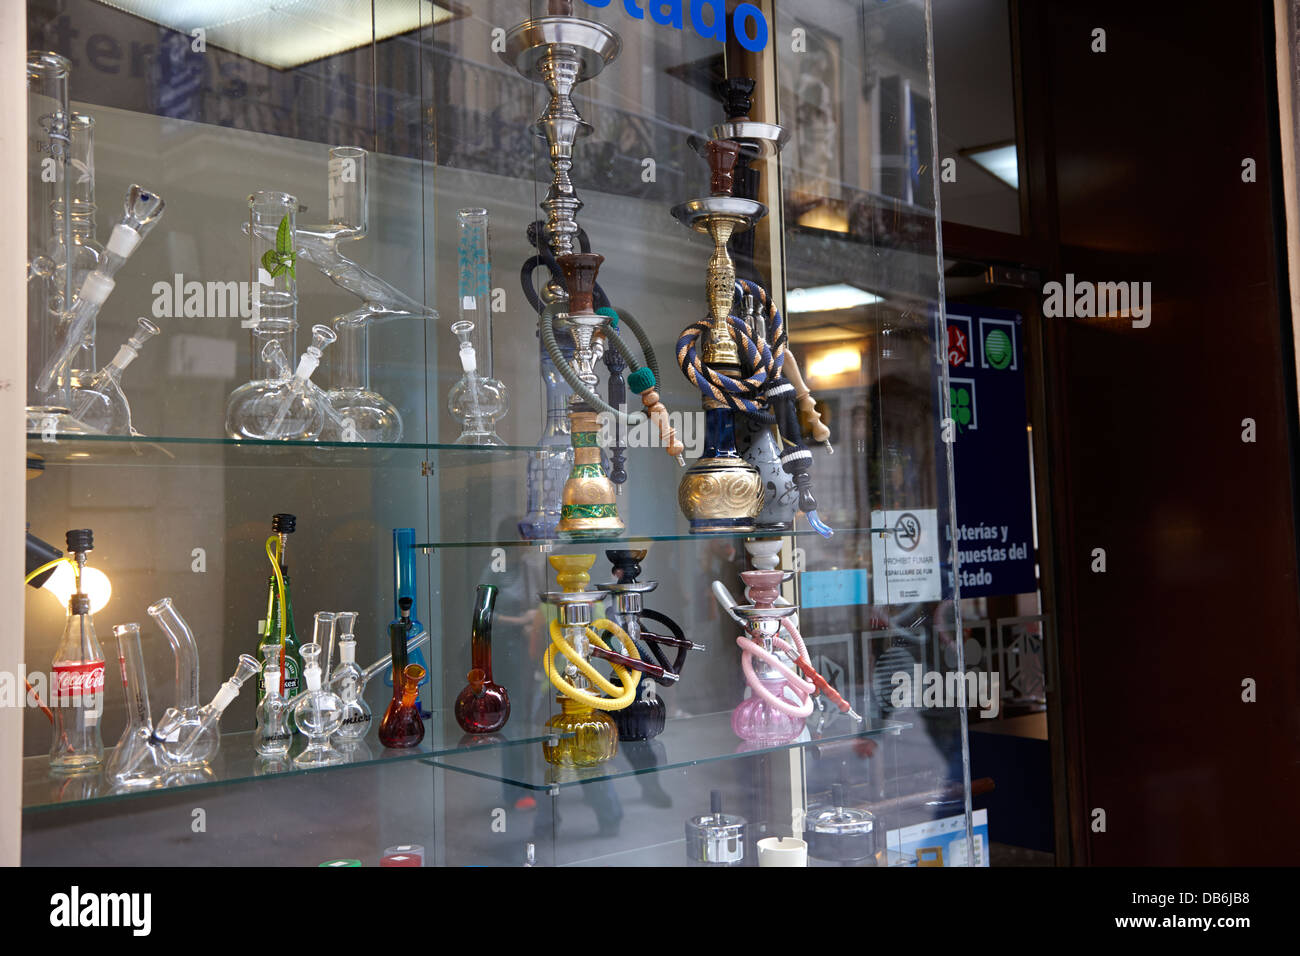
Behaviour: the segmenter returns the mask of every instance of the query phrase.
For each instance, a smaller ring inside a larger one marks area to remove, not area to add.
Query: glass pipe
[[[197,710],[197,722],[191,724],[184,714],[170,707],[159,724],[158,735],[165,740],[172,732],[173,726],[179,728],[182,723],[186,724],[185,730],[179,733],[176,745],[168,754],[177,765],[206,764],[215,756],[220,742],[219,722],[226,708],[236,699],[243,684],[262,670],[259,662],[249,654],[240,654],[235,673],[223,684],[210,702]],[[205,749],[201,752],[194,749],[201,744]]]
[[[403,597],[410,600],[409,618],[411,630],[415,633],[424,629],[418,617],[417,599],[418,595],[418,580],[416,572],[415,533],[414,528],[395,528],[393,532],[393,599],[394,617],[390,623],[390,636],[392,626],[402,622],[401,604]],[[399,674],[406,663],[415,663],[425,669],[427,682],[428,665],[422,651],[417,650],[394,671]],[[393,687],[393,672],[385,675],[385,685]],[[417,697],[422,716],[429,716],[429,712],[424,709],[422,700]]]
[[[50,752],[50,771],[57,774],[75,773],[97,768],[102,764],[103,748],[100,721],[103,711],[105,660],[94,627],[89,596],[82,590],[82,574],[88,554],[93,548],[93,534],[88,528],[67,531],[67,546],[73,560],[76,588],[69,600],[65,625],[51,665],[51,708],[54,714],[53,734]]]
[[[359,615],[357,611],[342,611],[335,614],[335,624],[334,631],[330,634],[326,652],[324,672],[328,675],[332,675],[333,667],[333,653],[336,642],[341,642],[345,637],[350,640],[355,640],[354,630],[356,621]]]
[[[159,328],[147,318],[139,317],[137,331],[119,349],[113,360],[87,379],[78,381],[73,394],[73,415],[86,426],[107,434],[124,435],[139,435],[132,423],[130,404],[121,387],[121,374],[137,357],[144,343],[160,332]]]
[[[61,327],[71,300],[65,300],[62,293],[63,288],[79,289],[87,276],[97,268],[104,255],[104,247],[96,240],[93,143],[94,121],[89,115],[73,111],[69,117],[69,169],[70,205],[58,198],[50,211],[53,221],[51,258],[55,269],[54,286],[56,293],[50,304],[50,319]],[[96,332],[93,321],[72,364],[73,380],[87,375],[96,368],[95,351]],[[64,228],[65,213],[70,220],[70,230]]]
[[[543,345],[539,347],[541,376],[546,395],[545,416],[542,432],[536,443],[539,449],[530,453],[526,470],[527,512],[517,526],[524,539],[554,539],[561,515],[563,487],[572,469],[574,459],[568,410],[572,389],[558,372],[547,348]],[[558,345],[567,361],[572,361],[573,349],[571,338],[566,334]]]
[[[166,760],[159,746],[154,731],[140,641],[140,629],[137,623],[114,626],[113,631],[117,643],[124,696],[127,702],[127,723],[105,768],[105,776],[116,789],[145,789],[161,786],[166,770]]]
[[[319,365],[323,350],[338,337],[328,325],[314,325],[312,344],[304,351],[292,376],[258,380],[241,387],[228,405],[228,432],[234,437],[267,440],[289,440],[310,441],[320,437],[330,412],[328,397],[309,380]],[[271,340],[263,347],[263,359],[278,376],[285,367],[280,340]]]
[[[409,663],[402,671],[402,679],[394,688],[394,695],[381,721],[379,732],[379,740],[384,747],[399,749],[417,746],[423,739],[425,731],[419,708],[416,702],[419,685],[425,675],[424,667]]]
[[[73,186],[71,168],[71,112],[69,104],[70,60],[55,53],[34,51],[28,54],[26,66],[28,113],[27,139],[31,146],[28,163],[27,314],[28,365],[26,370],[28,431],[53,428],[60,433],[77,430],[71,414],[70,378],[56,383],[53,389],[41,390],[36,386],[41,372],[54,355],[57,337],[64,319],[63,306],[73,300],[76,289],[73,270],[56,270],[55,249],[73,247],[73,219],[66,216],[56,219],[54,210],[70,208]]]
[[[280,647],[274,644],[266,644],[261,647],[263,658],[261,685],[266,689],[255,711],[254,745],[257,753],[264,757],[282,757],[288,754],[292,741],[293,733],[289,723],[289,703],[281,694]]]
[[[329,678],[329,688],[339,695],[344,704],[344,717],[341,725],[335,736],[336,742],[357,740],[367,734],[372,718],[372,710],[363,695],[370,679],[390,667],[392,660],[391,652],[363,670],[355,662],[355,638],[350,629],[339,637],[340,662],[334,669]],[[429,641],[428,632],[421,630],[419,634],[409,638],[406,645],[407,658]]]
[[[54,354],[38,376],[37,387],[43,394],[50,394],[70,375],[73,360],[83,346],[86,336],[93,330],[96,317],[115,286],[114,276],[160,219],[164,209],[163,199],[151,190],[132,184],[125,195],[123,216],[114,227],[100,263],[83,281],[68,313],[68,319],[60,333]]]
[[[320,662],[323,683],[329,674],[332,664],[333,650],[337,625],[337,613],[327,611],[317,611],[313,619],[313,633],[312,640],[321,650],[322,656]]]
[[[504,726],[510,716],[510,700],[506,689],[492,679],[491,646],[491,632],[493,611],[498,589],[492,585],[480,584],[477,589],[477,597],[473,617],[471,644],[471,659],[472,667],[467,676],[468,684],[457,697],[454,706],[454,714],[458,724],[466,733],[477,734],[493,733]]]
[[[175,607],[169,596],[148,607],[147,612],[167,637],[175,660],[175,688],[173,705],[165,714],[155,731],[170,766],[202,765],[217,751],[219,740],[212,728],[191,740],[189,732],[200,724],[200,692],[198,651],[191,628]],[[188,741],[188,749],[183,753],[180,746],[182,739]]]
[[[577,555],[552,555],[547,559],[556,572],[561,591],[544,592],[540,599],[557,607],[558,617],[550,623],[550,643],[543,656],[543,671],[559,693],[560,713],[551,716],[545,725],[559,733],[543,743],[543,758],[554,765],[587,766],[607,761],[617,752],[618,728],[606,711],[623,709],[634,701],[641,673],[628,664],[641,663],[637,646],[620,626],[607,619],[592,620],[594,606],[605,594],[591,588],[589,570],[595,562],[595,554]],[[618,687],[604,677],[589,661],[599,649],[609,661],[611,649],[600,635],[604,631],[618,639],[625,653],[613,655],[611,662]],[[556,666],[561,658],[565,661],[562,673]]]
[[[307,689],[292,703],[292,713],[296,726],[308,740],[308,747],[294,759],[294,765],[301,768],[325,766],[343,762],[343,756],[330,745],[330,739],[340,728],[344,715],[343,700],[331,690],[322,689],[321,646],[313,642],[302,646],[301,652]]]
[[[505,385],[477,371],[477,354],[471,338],[476,326],[470,321],[462,320],[451,324],[451,330],[460,341],[459,356],[463,374],[448,395],[448,411],[461,422],[462,431],[455,443],[463,445],[499,446],[505,443],[496,432],[496,422],[505,415],[508,405],[508,392]]]

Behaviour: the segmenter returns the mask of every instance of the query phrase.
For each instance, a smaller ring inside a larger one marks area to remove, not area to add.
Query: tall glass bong
[[[460,319],[450,327],[459,340],[459,357],[463,374],[448,396],[448,410],[461,423],[462,431],[455,444],[500,446],[505,443],[496,432],[496,424],[508,411],[508,391],[505,385],[493,377],[493,364],[488,212],[480,208],[469,208],[458,211],[459,240],[458,251],[458,300]]]

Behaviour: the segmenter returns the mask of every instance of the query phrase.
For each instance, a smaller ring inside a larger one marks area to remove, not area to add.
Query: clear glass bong
[[[90,428],[114,435],[141,435],[133,426],[129,401],[121,387],[121,374],[137,357],[144,343],[160,332],[159,328],[147,318],[139,317],[137,331],[119,349],[113,359],[95,374],[79,382],[73,391],[73,415]]]
[[[260,672],[261,667],[256,659],[247,654],[241,654],[238,660],[236,671],[219,689],[210,702],[197,709],[193,722],[173,709],[167,710],[159,726],[159,736],[170,734],[173,721],[177,727],[186,726],[179,734],[171,757],[180,765],[207,764],[216,754],[220,741],[219,724],[223,713],[238,695],[243,684]],[[195,750],[200,746],[204,747],[202,751]]]
[[[292,712],[295,724],[308,740],[308,747],[293,760],[294,765],[302,769],[336,764],[344,761],[344,756],[330,745],[330,737],[338,731],[344,716],[344,705],[339,695],[330,690],[322,689],[321,657],[322,651],[320,644],[313,642],[301,646],[300,653],[303,660],[307,690],[296,697],[292,705]]]
[[[296,253],[313,265],[334,284],[358,297],[364,305],[332,320],[340,343],[333,353],[333,387],[327,393],[334,414],[328,416],[320,440],[352,442],[393,443],[402,440],[403,420],[395,405],[371,387],[369,363],[369,333],[372,325],[397,319],[436,319],[438,314],[341,254],[340,242],[359,240],[368,233],[368,199],[367,150],[341,146],[330,149],[328,172],[329,203],[327,224],[302,226],[295,229]],[[248,229],[266,240],[273,238],[275,224],[250,222]]]
[[[280,647],[276,644],[264,644],[261,649],[263,657],[262,670],[265,694],[257,709],[255,716],[254,744],[257,753],[264,757],[285,757],[291,747],[293,735],[288,722],[290,704],[280,693]]]
[[[175,686],[173,706],[166,711],[154,731],[169,766],[201,765],[217,752],[220,740],[213,727],[198,738],[189,741],[189,731],[199,725],[200,695],[198,650],[191,629],[176,609],[170,597],[165,597],[148,608],[147,612],[164,633],[172,649],[175,662]],[[183,737],[190,742],[188,753],[182,753],[180,743]]]
[[[312,327],[313,341],[299,359],[296,369],[290,375],[288,360],[278,339],[272,339],[263,346],[262,360],[275,377],[247,383],[236,392],[242,392],[236,410],[234,394],[227,412],[234,415],[235,421],[228,420],[228,431],[232,437],[256,438],[263,440],[292,440],[311,441],[320,438],[326,424],[335,414],[325,393],[310,380],[319,365],[324,349],[337,339],[334,331],[327,325],[316,325]]]
[[[488,214],[486,210],[474,208],[459,210],[458,287],[459,321],[452,324],[451,330],[459,339],[459,356],[463,374],[448,395],[448,408],[451,414],[462,423],[462,432],[455,444],[500,446],[505,443],[496,432],[496,424],[508,411],[508,388],[493,376],[493,365]]]
[[[154,731],[140,641],[140,626],[135,623],[114,626],[113,632],[118,644],[122,682],[127,705],[127,724],[105,768],[105,776],[115,789],[147,789],[161,786],[167,770],[167,762]]]

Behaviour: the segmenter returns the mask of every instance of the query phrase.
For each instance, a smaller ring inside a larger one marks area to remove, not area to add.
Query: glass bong
[[[321,646],[312,641],[301,648],[307,690],[296,698],[292,705],[292,714],[296,725],[308,740],[308,747],[294,759],[294,765],[301,768],[325,766],[343,762],[345,757],[330,745],[330,738],[340,729],[344,716],[343,700],[333,690],[322,689]]]
[[[281,681],[280,648],[277,644],[265,644],[260,648],[263,656],[262,677],[265,693],[255,712],[254,742],[257,753],[263,757],[280,758],[287,756],[291,746],[293,734],[289,721],[290,702],[280,693]]]
[[[460,209],[457,216],[460,233],[458,249],[458,300],[460,319],[450,327],[459,340],[459,357],[463,374],[448,395],[448,408],[451,414],[462,423],[462,432],[455,444],[500,446],[505,443],[496,432],[496,424],[508,411],[508,391],[505,385],[493,376],[493,363],[488,212],[480,208]]]
[[[161,786],[167,769],[167,761],[154,731],[140,641],[140,629],[137,622],[115,626],[112,631],[117,641],[124,694],[127,701],[127,724],[105,768],[106,777],[116,789],[146,789]]]
[[[387,654],[363,670],[355,661],[355,637],[350,631],[340,635],[339,645],[340,661],[331,673],[328,686],[343,700],[344,714],[339,729],[335,732],[334,743],[339,746],[361,739],[369,730],[373,715],[371,709],[364,696],[368,682],[392,664],[392,653]],[[409,637],[406,644],[407,656],[423,647],[429,640],[429,632],[422,630],[416,635]]]
[[[467,685],[456,698],[453,711],[457,722],[467,734],[487,734],[500,730],[506,723],[510,714],[510,701],[506,688],[493,680],[491,658],[491,630],[493,610],[498,590],[494,585],[480,584],[477,589],[477,597],[474,611],[471,643],[472,667],[467,676]]]
[[[340,342],[333,353],[333,387],[325,395],[328,401],[325,425],[318,438],[325,441],[399,443],[403,432],[403,421],[396,406],[370,386],[369,339],[371,326],[399,318],[436,319],[438,314],[340,253],[340,243],[364,238],[368,231],[368,151],[356,147],[336,146],[329,150],[328,175],[328,224],[292,226],[294,254],[311,263],[335,285],[355,295],[363,303],[359,308],[335,318],[332,324]],[[245,231],[267,243],[274,241],[278,223],[264,218],[251,220]]]
[[[417,746],[423,739],[425,731],[417,700],[420,683],[425,675],[425,669],[418,664],[407,664],[407,644],[413,629],[410,617],[412,601],[408,596],[399,599],[400,619],[390,624],[391,662],[393,677],[393,696],[380,723],[379,740],[384,746],[390,748],[407,748]]]

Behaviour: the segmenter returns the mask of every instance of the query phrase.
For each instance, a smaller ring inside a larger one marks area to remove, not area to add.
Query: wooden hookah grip
[[[815,406],[815,402],[802,376],[797,360],[792,351],[787,351],[784,359],[783,372],[795,390],[795,401],[801,429],[817,443],[828,443],[831,431],[823,422]]]

